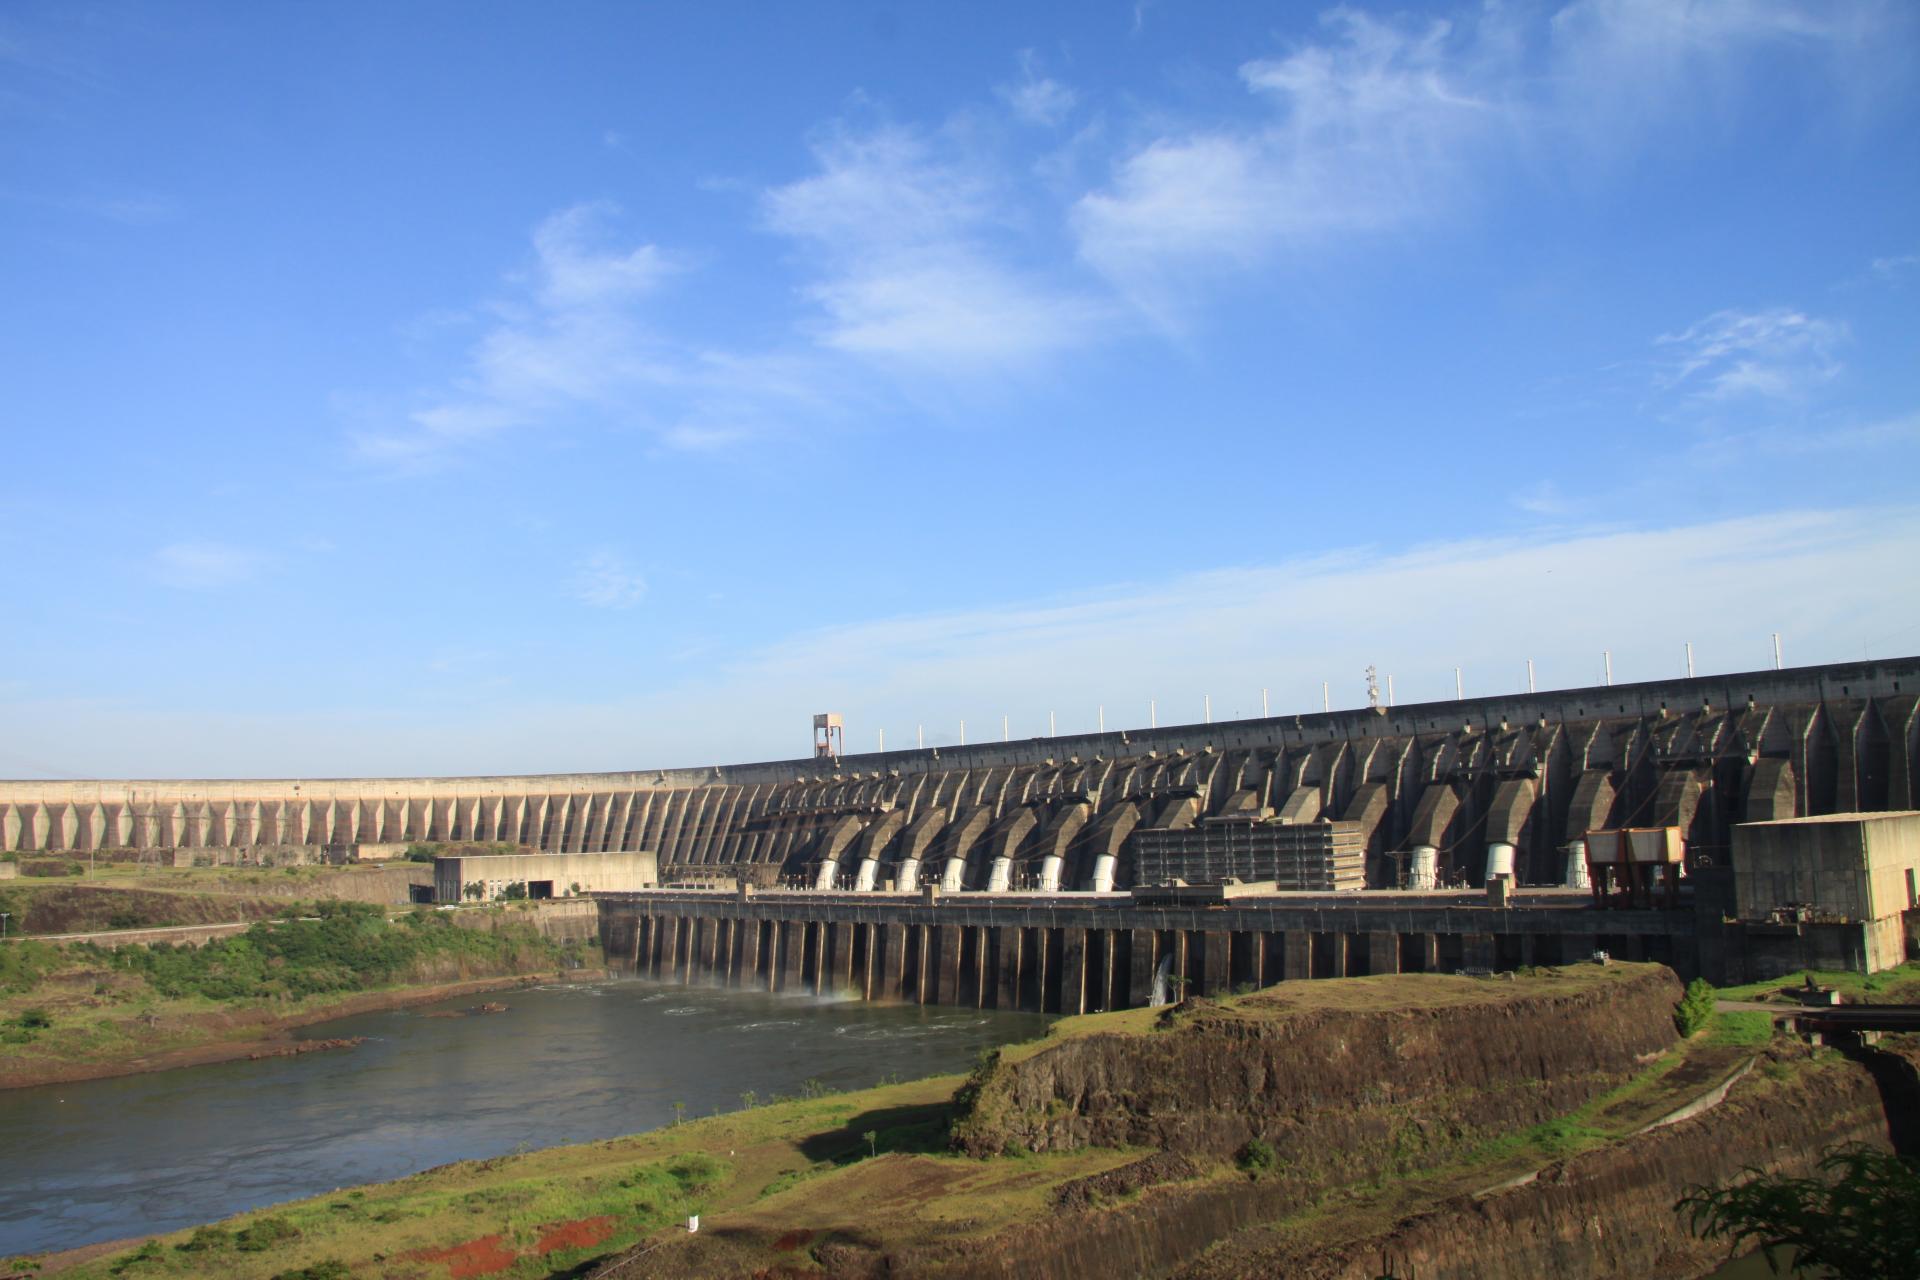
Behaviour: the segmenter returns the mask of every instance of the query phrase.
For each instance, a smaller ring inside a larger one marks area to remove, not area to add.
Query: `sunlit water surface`
[[[307,1028],[304,1037],[369,1036],[359,1048],[0,1093],[0,1257],[170,1230],[342,1186],[403,1176],[441,1163],[627,1134],[672,1122],[679,1102],[687,1119],[741,1107],[743,1094],[797,1094],[808,1079],[838,1090],[967,1069],[982,1048],[1038,1035],[1047,1021],[1038,1015],[835,1001],[624,981],[515,991],[492,997],[511,1006],[505,1014],[444,1018],[424,1015],[474,1005],[474,998],[424,1008],[352,1017]]]

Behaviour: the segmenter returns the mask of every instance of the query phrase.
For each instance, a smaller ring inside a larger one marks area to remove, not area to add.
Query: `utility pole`
[[[1390,709],[1394,704],[1394,692],[1393,677],[1390,673],[1387,677],[1387,704]]]
[[[6,936],[7,921],[10,917],[10,913],[0,912],[0,940],[4,940]]]
[[[1104,734],[1104,707],[1102,703],[1097,710],[1097,714],[1098,732]]]
[[[1687,678],[1691,679],[1695,676],[1693,654],[1691,642],[1685,642],[1686,674]]]
[[[1528,680],[1528,691],[1531,694],[1536,692],[1534,661],[1529,657],[1526,661]]]
[[[1203,694],[1203,723],[1211,724],[1211,717],[1210,694]]]
[[[1328,681],[1323,681],[1323,712],[1330,713],[1330,685]]]
[[[1269,696],[1268,689],[1263,687],[1261,691],[1262,699],[1261,703],[1262,707],[1262,717],[1267,719],[1270,715],[1269,704]]]
[[[966,721],[962,719],[959,725],[959,745],[964,746],[966,742]]]
[[[1157,728],[1157,700],[1150,700],[1150,728]]]
[[[1456,665],[1455,673],[1456,677],[1456,701],[1464,699],[1463,687],[1462,669]]]
[[[1056,726],[1055,711],[1049,710],[1049,727],[1048,734],[1049,738],[1056,736]]]
[[[1604,677],[1606,686],[1612,686],[1613,680],[1610,649],[1603,651]]]
[[[1010,742],[1010,716],[1003,714],[1003,742]]]
[[[916,727],[917,748],[924,749],[924,725],[919,723]]]
[[[1783,665],[1781,640],[1779,633],[1772,633],[1772,639],[1774,663],[1774,669],[1781,670]]]
[[[885,750],[885,744],[884,727],[878,730],[878,749],[879,753],[884,754]]]

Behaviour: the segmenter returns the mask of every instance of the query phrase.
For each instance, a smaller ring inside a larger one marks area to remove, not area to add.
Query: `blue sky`
[[[1598,682],[1605,649],[1620,681],[1678,675],[1689,640],[1703,673],[1767,666],[1774,631],[1796,664],[1920,652],[1920,470],[1920,15],[1909,4],[1579,2],[1399,8],[1199,4],[10,5],[0,11],[0,585],[0,774],[21,777],[503,772],[741,761],[804,754],[811,711],[843,711],[852,748],[985,738],[1133,724],[1245,715],[1364,700],[1363,667],[1393,674],[1400,701],[1497,692]]]

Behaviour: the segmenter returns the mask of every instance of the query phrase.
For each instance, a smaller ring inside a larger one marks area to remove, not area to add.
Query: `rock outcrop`
[[[1027,1057],[987,1065],[964,1088],[954,1144],[969,1154],[1138,1146],[1227,1159],[1256,1138],[1274,1148],[1276,1167],[1293,1177],[1344,1180],[1428,1165],[1451,1149],[1560,1115],[1628,1079],[1647,1058],[1674,1043],[1671,1013],[1681,989],[1671,972],[1660,966],[1635,966],[1600,975],[1588,969],[1512,981],[1441,977],[1361,979],[1340,985],[1348,1006],[1328,1006],[1326,993],[1307,984],[1283,985],[1225,1006],[1194,1000],[1168,1010],[1162,1026],[1146,1035],[1103,1033],[1066,1036]]]

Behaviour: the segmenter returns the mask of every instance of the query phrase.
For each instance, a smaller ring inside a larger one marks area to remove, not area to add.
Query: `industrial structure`
[[[897,987],[911,973],[937,996],[949,965],[956,995],[970,971],[976,992],[1002,984],[1011,933],[916,943],[910,928],[1019,930],[1017,972],[1052,992],[1075,954],[1094,956],[1110,997],[1124,969],[1129,1001],[1145,954],[1204,985],[1214,976],[1380,971],[1386,967],[1501,965],[1615,947],[1726,981],[1776,964],[1791,948],[1750,944],[1750,926],[1810,928],[1820,920],[1748,920],[1752,907],[1737,901],[1735,868],[1743,824],[1920,808],[1920,658],[894,752],[843,755],[837,716],[821,716],[812,757],[769,763],[602,774],[426,779],[0,782],[0,851],[370,845],[401,841],[506,843],[549,854],[650,852],[665,890],[606,899],[608,947],[661,968],[672,918],[672,964],[696,967],[705,947],[735,975],[754,920],[754,971],[823,983],[864,955]],[[1636,829],[1673,829],[1677,853],[1656,897],[1623,904],[1588,894],[1590,836]],[[1167,879],[1271,881],[1268,898],[1150,909],[1126,893]],[[1914,920],[1905,906],[1874,922],[1876,957]],[[694,885],[757,887],[758,895],[671,888]],[[1188,912],[1123,920],[1111,912]]]

